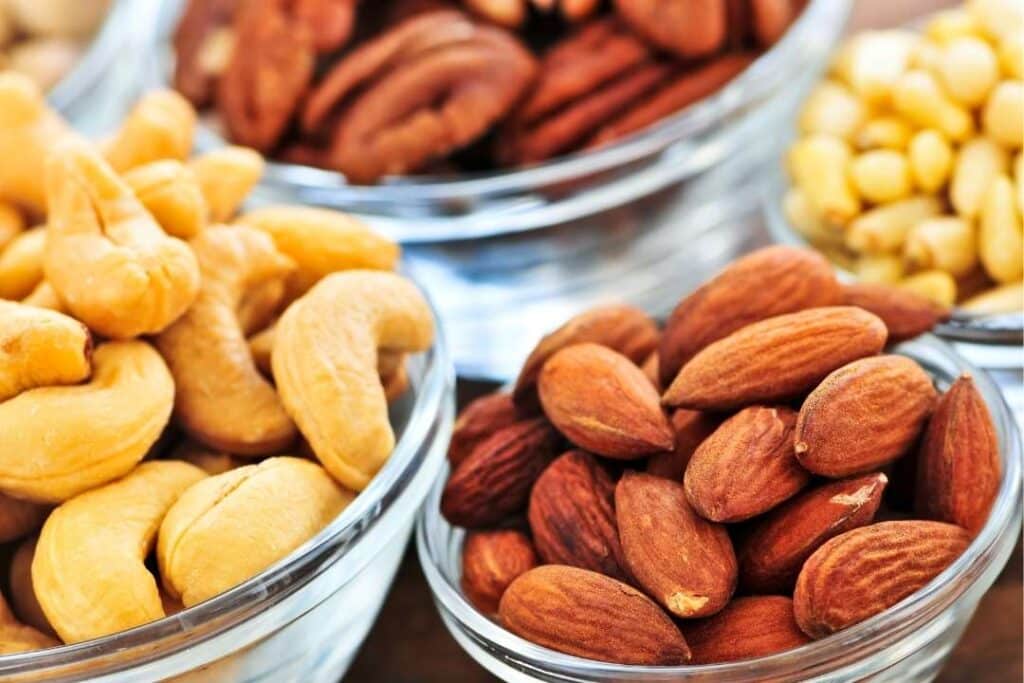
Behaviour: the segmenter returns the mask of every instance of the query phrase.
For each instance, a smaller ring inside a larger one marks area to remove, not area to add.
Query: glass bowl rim
[[[451,468],[446,461],[420,512],[416,524],[416,537],[418,557],[438,608],[450,615],[475,639],[486,642],[488,650],[512,653],[545,673],[557,675],[569,671],[577,676],[591,674],[602,680],[629,680],[633,677],[674,675],[756,674],[758,667],[784,666],[798,656],[804,664],[821,666],[849,655],[855,649],[882,648],[889,632],[884,626],[917,618],[931,610],[944,609],[957,600],[971,587],[991,561],[993,551],[1015,519],[1019,527],[1023,463],[1021,437],[1017,423],[999,388],[988,374],[965,359],[947,342],[931,334],[926,334],[888,349],[887,353],[899,354],[901,348],[913,358],[913,345],[923,345],[957,367],[959,375],[970,374],[978,385],[994,421],[1008,439],[999,446],[1004,460],[1003,476],[987,522],[962,555],[929,583],[900,602],[881,613],[830,636],[790,650],[760,657],[714,664],[671,666],[652,666],[615,664],[566,654],[535,644],[508,631],[476,609],[448,579],[435,560],[434,551],[440,550],[427,527],[428,523],[441,517],[436,502]],[[996,396],[995,404],[988,399]]]

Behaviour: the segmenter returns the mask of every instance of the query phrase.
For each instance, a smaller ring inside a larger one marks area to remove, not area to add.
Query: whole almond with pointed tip
[[[696,449],[685,471],[684,485],[688,499],[696,512],[706,519],[717,522],[739,522],[766,512],[797,493],[810,481],[810,474],[795,460],[793,435],[797,417],[795,411],[782,407],[751,406],[740,411],[727,420]]]
[[[628,571],[643,589],[672,614],[685,618],[709,616],[721,610],[731,598],[737,582],[737,565],[731,541],[725,527],[703,519],[691,508],[682,485],[657,476],[627,471],[616,485],[615,500],[620,539]]]
[[[663,386],[669,386],[683,366],[701,349],[752,323],[786,313],[840,303],[840,290],[830,265],[821,255],[813,251],[786,246],[772,246],[755,251],[733,262],[718,275],[681,301],[669,317],[659,344],[659,374]]]
[[[856,307],[836,306],[817,308],[778,316],[751,324],[704,348],[684,366],[663,396],[664,405],[694,409],[724,411],[756,403],[766,403],[794,398],[814,387],[832,371],[857,359],[876,354],[884,347],[887,333],[884,323],[875,315]]]
[[[932,411],[937,394],[929,376],[915,361],[903,356],[887,355],[857,360],[831,373],[803,402],[796,425],[796,457],[805,468],[818,475],[839,478],[875,470],[901,457],[914,445]]]
[[[722,421],[721,416],[709,413],[678,408],[672,415],[670,419],[675,435],[676,446],[673,451],[653,455],[648,461],[646,469],[647,473],[681,482],[687,466],[694,452],[700,444],[718,428]]]
[[[968,374],[957,379],[939,401],[927,428],[918,457],[918,475],[915,506],[918,513],[929,518],[956,524],[975,534],[984,526],[999,488],[1001,473],[998,439],[986,403]]]
[[[515,580],[504,593],[499,606],[501,624],[515,634],[539,645],[568,654],[606,662],[643,665],[680,665],[690,660],[690,651],[679,629],[663,611],[643,593],[621,582],[589,570],[559,565],[545,565],[528,571]]]
[[[441,497],[441,512],[454,525],[472,528],[488,527],[525,508],[535,480],[561,449],[562,438],[544,418],[536,418],[515,423],[496,432],[489,438],[480,443],[466,459],[457,466],[451,474]]]
[[[537,380],[543,366],[551,356],[567,346],[583,343],[593,343],[605,346],[623,355],[635,363],[641,363],[657,346],[659,332],[656,324],[646,313],[632,306],[620,305],[610,305],[592,308],[573,317],[556,330],[542,338],[524,363],[516,382],[513,394],[516,404],[523,408],[535,407]]]
[[[747,591],[761,594],[778,593],[791,593],[797,577],[804,562],[816,549],[831,538],[845,532],[871,523],[880,504],[887,481],[886,474],[877,473],[861,477],[829,483],[803,493],[772,511],[755,525],[738,551],[740,583]]]
[[[469,403],[460,413],[454,425],[450,443],[447,453],[450,464],[455,468],[467,457],[477,445],[495,432],[522,419],[508,393],[496,393],[482,396]]]
[[[538,565],[538,559],[530,539],[522,532],[512,529],[473,532],[468,535],[463,546],[461,586],[465,594],[476,607],[485,613],[492,614],[497,612],[500,599],[507,587],[519,576]]]
[[[575,449],[558,457],[548,466],[534,484],[528,508],[528,519],[538,553],[545,563],[575,566],[595,571],[628,583],[629,578],[625,571],[613,504],[615,483],[592,455]]]
[[[639,368],[625,356],[599,344],[585,343],[566,347],[554,354],[545,364],[539,377],[538,386],[540,401],[545,413],[555,427],[575,445],[599,455],[620,459],[633,459],[674,448],[674,433],[660,405],[657,393]]]
[[[807,559],[799,575],[794,594],[794,611],[798,625],[809,636],[817,640],[881,613],[923,587],[955,561],[969,545],[970,537],[966,530],[950,524],[928,521],[892,521],[878,523],[849,531],[826,542]]]
[[[888,330],[888,341],[893,343],[913,338],[929,331],[937,324],[949,318],[950,310],[914,292],[880,283],[858,282],[842,285],[843,304],[860,307],[873,313],[882,319]]]
[[[740,660],[765,656],[799,647],[811,641],[797,626],[794,615],[792,599],[782,596],[771,595],[741,597],[733,600],[720,612],[708,618],[685,624],[683,628],[684,634],[692,653],[692,664],[706,664]]]

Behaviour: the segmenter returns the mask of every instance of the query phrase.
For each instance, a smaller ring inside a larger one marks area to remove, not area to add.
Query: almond
[[[557,565],[547,565],[530,570],[514,581],[504,593],[499,608],[500,621],[510,631],[534,643],[564,653],[611,663],[646,665],[676,665],[686,663],[690,657],[690,651],[681,633],[669,617],[650,599],[629,585],[589,570]]]
[[[674,450],[653,455],[648,461],[646,469],[647,473],[681,482],[687,466],[694,452],[700,444],[718,428],[722,421],[719,415],[684,409],[677,409],[670,418],[675,436],[676,445]]]
[[[746,590],[756,593],[791,593],[798,574],[805,560],[821,545],[834,536],[871,523],[880,504],[887,481],[886,475],[878,473],[857,478],[833,482],[808,491],[785,503],[755,524],[739,551],[740,583]]]
[[[796,413],[788,408],[752,406],[740,411],[726,421],[696,449],[685,471],[684,484],[688,500],[696,512],[706,519],[717,522],[739,522],[763,513],[799,492],[810,481],[810,474],[797,462],[794,452],[794,429],[797,418]]]
[[[683,632],[692,653],[692,664],[705,664],[732,661],[764,656],[792,649],[811,641],[797,626],[793,611],[793,604],[791,598],[780,596],[749,596],[735,599],[719,613],[708,618],[683,625]]]
[[[516,530],[506,529],[502,530],[473,532],[468,535],[463,547],[462,560],[462,588],[467,597],[477,608],[486,613],[493,614],[497,612],[500,599],[507,587],[520,575],[537,566],[538,560],[532,544],[525,534]]]
[[[836,478],[872,471],[894,461],[906,453],[919,437],[934,406],[937,394],[928,375],[914,360],[901,356],[887,355],[855,361],[833,372],[813,390],[802,405],[796,427],[796,455],[802,465],[815,474]]]
[[[659,359],[657,351],[653,351],[647,357],[640,366],[645,375],[658,392],[660,394],[663,388],[660,382],[659,375]]]
[[[500,429],[515,423],[521,419],[509,394],[503,393],[494,393],[478,398],[471,402],[463,409],[454,425],[448,452],[448,460],[454,468],[463,461],[479,443]]]
[[[665,405],[701,410],[728,410],[756,403],[768,403],[797,397],[815,386],[832,371],[854,360],[878,353],[884,346],[887,333],[884,324],[878,317],[859,308],[838,306],[819,308],[778,316],[749,325],[704,348],[684,366],[663,397]]]
[[[794,594],[794,611],[798,625],[806,634],[815,639],[822,638],[881,613],[923,587],[955,561],[971,542],[968,532],[954,525],[929,521],[893,521],[879,523],[849,531],[826,542],[807,559],[799,575]]]
[[[674,448],[674,435],[670,424],[659,403],[658,394],[637,366],[626,357],[606,347],[591,343],[584,343],[566,347],[554,354],[544,365],[538,381],[539,397],[545,413],[558,430],[575,445],[599,455],[621,459],[634,459],[656,452]]]
[[[936,520],[954,523],[976,534],[986,522],[1001,481],[1001,467],[998,441],[991,416],[983,399],[970,376],[964,375],[957,379],[939,401],[927,429],[918,458],[918,477],[915,506],[919,514]]]
[[[702,519],[691,508],[682,485],[661,477],[627,471],[616,485],[615,500],[620,539],[628,571],[645,591],[673,614],[686,618],[708,616],[719,611],[727,604],[736,586],[737,566],[732,544],[725,527]]]
[[[843,285],[843,304],[855,306],[873,313],[883,320],[888,330],[888,341],[893,343],[910,339],[929,331],[937,324],[949,318],[951,311],[914,292],[880,283],[859,282]]]
[[[575,316],[553,332],[543,337],[526,360],[517,379],[513,394],[516,404],[522,407],[535,406],[537,380],[542,368],[549,358],[565,347],[581,343],[594,343],[607,347],[624,355],[634,363],[641,363],[657,346],[659,333],[656,323],[645,313],[637,308],[625,305],[610,305],[593,308]]]
[[[498,431],[482,442],[455,468],[446,484],[441,500],[441,512],[452,524],[472,528],[485,527],[495,524],[511,514],[522,511],[526,507],[531,487],[542,471],[561,450],[563,440],[543,417],[519,422]]]
[[[670,385],[682,367],[701,349],[752,323],[786,313],[840,303],[840,289],[829,264],[822,256],[812,251],[785,246],[774,246],[758,250],[734,262],[715,277],[680,302],[669,317],[659,345],[660,366],[659,373],[663,387]]]

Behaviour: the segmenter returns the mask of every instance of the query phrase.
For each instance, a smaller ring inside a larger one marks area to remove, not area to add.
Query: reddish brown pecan
[[[494,23],[510,28],[516,28],[522,26],[528,18],[531,4],[535,10],[547,14],[557,14],[569,22],[577,22],[592,16],[600,5],[600,0],[463,0],[464,5],[474,13]]]
[[[476,24],[459,11],[437,11],[412,17],[355,50],[338,62],[310,96],[300,118],[303,130],[313,135],[328,130],[329,143],[318,164],[344,172],[352,182],[371,182],[385,175],[409,173],[474,141],[510,110],[533,78],[536,66],[533,56],[512,36],[501,29]]]
[[[205,106],[213,97],[216,81],[230,55],[232,38],[231,23],[239,0],[189,0],[173,36],[173,44],[176,56],[175,72],[173,79],[175,88],[197,107]]]
[[[614,4],[620,16],[637,32],[658,47],[685,58],[706,57],[720,50],[725,44],[728,31],[728,19],[727,0],[615,0]]]
[[[295,17],[310,27],[313,33],[314,47],[318,53],[330,52],[346,44],[353,33],[356,11],[359,0],[293,0]]]
[[[779,40],[797,16],[799,10],[794,0],[750,0],[751,22],[754,36],[760,46],[766,48],[770,47]]]

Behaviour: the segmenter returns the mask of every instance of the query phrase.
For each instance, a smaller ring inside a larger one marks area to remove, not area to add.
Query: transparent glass
[[[443,335],[438,335],[432,350],[409,358],[410,390],[392,406],[391,416],[397,439],[395,451],[373,481],[336,520],[303,546],[259,575],[225,593],[175,615],[117,634],[69,646],[0,657],[0,680],[12,682],[31,681],[226,681],[287,680],[336,683],[346,670],[379,611],[405,549],[417,511],[444,462],[454,411],[454,377]]]
[[[888,681],[906,683],[932,680],[961,636],[985,591],[991,586],[1011,554],[1021,529],[1021,501],[1022,454],[1019,431],[998,389],[989,377],[959,357],[948,344],[930,335],[897,346],[895,352],[914,358],[930,373],[941,390],[962,373],[971,372],[993,416],[1000,444],[1003,478],[989,520],[965,553],[927,586],[885,612],[830,637],[784,653],[732,663],[681,667],[650,667],[607,664],[559,653],[532,643],[510,633],[472,607],[459,588],[461,552],[465,531],[449,525],[438,510],[447,470],[445,466],[426,501],[417,523],[417,544],[420,560],[442,619],[456,641],[482,666],[505,681],[714,681],[718,683],[762,683],[772,681]]]

